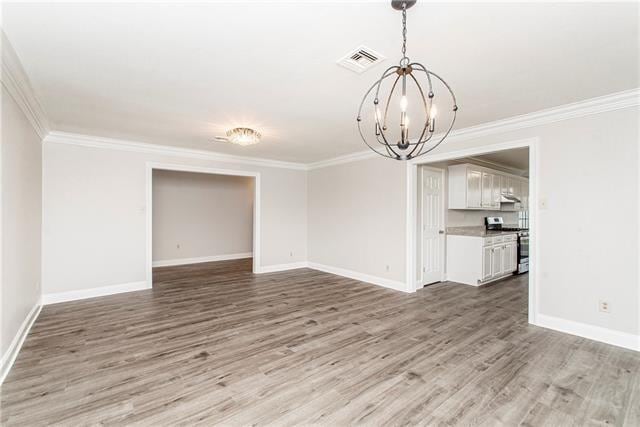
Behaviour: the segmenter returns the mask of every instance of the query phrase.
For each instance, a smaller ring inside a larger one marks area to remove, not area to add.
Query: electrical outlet
[[[292,250],[290,253],[290,257],[293,257],[293,253]]]
[[[599,311],[605,313],[610,313],[611,308],[609,302],[601,300],[599,302]]]
[[[390,266],[388,265],[386,265],[386,271],[388,272],[390,270]]]
[[[181,245],[180,247],[180,244],[178,244],[176,245],[177,249],[180,249]]]

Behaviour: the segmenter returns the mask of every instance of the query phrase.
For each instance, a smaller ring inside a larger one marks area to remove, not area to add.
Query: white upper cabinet
[[[518,179],[512,179],[513,183],[513,196],[521,200],[522,196],[522,190],[521,192],[522,182]]]
[[[528,210],[529,204],[529,180],[527,179],[523,179],[521,183],[521,206],[522,210]]]
[[[494,208],[493,199],[494,175],[487,172],[482,172],[482,202],[481,204],[483,208]]]
[[[466,199],[463,204],[467,207],[472,208],[478,208],[482,207],[483,200],[482,179],[482,172],[472,169],[468,169],[466,176]]]
[[[501,176],[499,175],[494,175],[493,195],[492,198],[492,207],[496,209],[500,209],[501,197]]]
[[[503,210],[511,210],[526,209],[524,190],[528,192],[528,179],[519,177],[483,167],[470,164],[448,166],[448,209],[457,209],[501,210],[501,198],[502,194],[516,197],[524,202],[520,205],[512,205]]]

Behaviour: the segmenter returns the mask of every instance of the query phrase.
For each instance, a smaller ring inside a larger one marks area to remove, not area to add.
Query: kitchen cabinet
[[[509,188],[509,177],[505,176],[507,175],[502,175],[500,176],[501,188],[501,193],[504,194],[508,194]]]
[[[502,249],[502,274],[509,274],[513,272],[517,269],[517,242],[504,242]]]
[[[528,210],[529,208],[529,180],[527,179],[523,179],[521,183],[521,210]]]
[[[483,252],[482,259],[483,264],[482,269],[482,282],[492,279],[492,261],[493,247],[482,247]]]
[[[498,175],[484,168],[468,164],[450,166],[448,176],[448,205],[449,209],[467,209],[500,210],[500,180]]]
[[[466,201],[462,204],[469,208],[478,208],[482,207],[482,172],[472,169],[468,169],[466,177],[466,192],[467,190]]]
[[[491,260],[492,258],[491,265],[491,277],[493,278],[501,276],[503,273],[503,251],[504,247],[502,244],[492,247]]]
[[[516,178],[512,177],[507,177],[508,181],[507,194],[509,195],[513,195],[515,194]]]
[[[447,235],[447,280],[477,286],[511,275],[517,270],[517,236],[515,233],[488,237]]]
[[[491,248],[491,253],[489,254],[483,251],[483,256],[488,255],[491,257],[491,262],[486,265],[490,265],[490,271],[483,271],[482,277],[484,281],[501,277],[512,274],[517,268],[517,235],[509,235],[499,239],[495,238],[493,243],[490,243],[490,246],[484,246],[484,248]],[[483,268],[486,267],[483,261]]]
[[[493,180],[494,175],[486,172],[482,172],[482,195],[481,200],[482,198],[481,204],[483,208],[493,208],[493,194],[494,178]]]
[[[482,198],[481,207],[489,209],[500,209],[500,197],[501,193],[500,180],[500,176],[498,175],[486,172],[482,172]]]
[[[526,191],[528,200],[528,179],[487,168],[470,164],[448,166],[448,209],[495,210],[515,211],[527,208],[525,204],[501,202],[502,195],[512,196],[522,200]]]
[[[500,209],[501,205],[501,176],[499,175],[494,175],[493,195],[492,200],[492,207],[496,209]]]
[[[514,183],[514,191],[513,196],[517,198],[521,201],[521,205],[522,205],[523,197],[523,189],[528,186],[528,180],[527,180],[520,178],[521,179],[516,179]]]

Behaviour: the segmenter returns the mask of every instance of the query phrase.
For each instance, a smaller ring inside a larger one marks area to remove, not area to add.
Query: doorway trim
[[[420,252],[420,278],[419,283],[416,283],[416,289],[418,289],[425,286],[424,279],[424,227],[424,207],[422,189],[423,191],[423,178],[421,181],[417,182],[421,200],[419,213],[422,229],[419,230],[421,251]],[[421,163],[422,170],[427,169],[433,172],[440,173],[442,186],[441,187],[441,205],[442,223],[445,230],[447,226],[446,219],[446,210],[444,189],[446,176],[444,170],[428,166],[423,166]],[[446,234],[441,240],[441,270],[440,281],[445,281],[446,279],[445,271],[446,253]]]
[[[406,163],[406,179],[407,183],[406,208],[406,278],[407,292],[414,292],[421,287],[418,282],[416,273],[417,253],[416,239],[417,231],[417,171],[419,165],[480,155],[517,148],[529,148],[529,224],[530,246],[530,263],[532,267],[529,272],[528,301],[528,322],[535,325],[536,321],[538,304],[539,248],[537,236],[538,232],[538,187],[539,167],[537,151],[540,139],[538,136],[529,138],[514,140],[501,143],[473,147],[430,155],[426,158],[414,160]]]
[[[254,179],[253,230],[253,264],[252,268],[254,274],[260,272],[261,248],[260,240],[261,234],[261,211],[260,202],[261,198],[260,173],[256,172],[236,170],[220,168],[214,168],[168,163],[146,162],[146,178],[145,182],[146,200],[146,234],[145,238],[146,246],[146,257],[145,261],[146,279],[147,288],[152,288],[153,279],[152,272],[152,257],[153,229],[152,225],[153,217],[153,170],[162,170],[220,175],[249,177]]]

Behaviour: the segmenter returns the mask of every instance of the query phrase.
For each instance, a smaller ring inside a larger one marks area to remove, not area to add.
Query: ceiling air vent
[[[362,73],[385,59],[385,57],[379,53],[365,46],[361,45],[353,50],[337,61],[338,64],[357,73]]]

